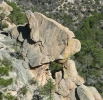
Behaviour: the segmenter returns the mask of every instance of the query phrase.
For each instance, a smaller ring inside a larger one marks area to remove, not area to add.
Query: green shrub
[[[42,87],[40,89],[40,94],[48,98],[46,99],[49,100],[53,100],[53,99],[52,95],[53,97],[53,92],[55,88],[55,86],[51,79],[49,79],[46,84]]]
[[[0,10],[2,10],[2,7],[0,7]]]
[[[4,19],[5,15],[6,14],[2,13],[0,15],[0,21],[2,21]]]
[[[7,28],[8,26],[8,24],[7,23],[3,23],[2,26],[2,28]]]
[[[59,71],[62,71],[63,69],[63,65],[59,63],[55,62],[51,62],[49,66],[49,68],[52,74],[52,77],[55,78],[55,73]]]
[[[19,91],[19,95],[20,94],[26,95],[28,90],[27,87],[28,86],[26,86],[22,87]]]
[[[0,69],[0,74],[1,76],[6,75],[6,76],[9,75],[9,71],[13,70],[12,69],[12,62],[6,58],[4,58],[4,59],[0,61],[1,62]],[[4,65],[4,66],[3,67],[3,65]]]
[[[8,26],[8,24],[2,22],[3,18],[4,20],[5,15],[6,14],[2,13],[0,15],[0,27],[1,31],[3,28],[7,28]]]
[[[4,23],[3,24],[1,20],[0,22],[0,29],[3,30],[3,28],[7,28],[8,26],[8,24]]]
[[[0,78],[0,86],[6,87],[11,84],[13,83],[13,79],[12,78],[8,79],[6,79]]]
[[[13,70],[12,69],[12,62],[6,58],[4,58],[4,59],[0,61],[0,76],[4,76],[4,75],[8,76],[9,75],[9,71]],[[6,87],[7,86],[11,84],[12,84],[13,80],[12,78],[8,79],[6,79],[0,78],[0,86]]]
[[[23,24],[27,22],[25,14],[23,13],[19,7],[17,7],[16,3],[12,2],[6,2],[13,8],[13,12],[8,16],[11,20],[11,21],[17,25],[19,24]]]
[[[3,94],[4,93],[0,92],[0,100],[3,100]]]
[[[6,75],[7,77],[9,75],[9,71],[8,67],[1,67],[0,65],[0,76]]]
[[[12,64],[11,60],[10,60],[6,58],[5,57],[2,61],[1,59],[1,62],[4,66],[9,68],[9,70],[12,70]]]
[[[4,94],[4,98],[7,100],[17,100],[17,97],[14,96],[9,93],[5,95]]]
[[[97,83],[98,84],[97,88],[100,93],[102,93],[101,88],[103,88],[103,85],[99,86],[100,84],[100,80],[101,82],[100,78],[102,74],[102,70],[103,62],[103,28],[100,23],[103,19],[103,14],[94,13],[93,15],[89,17],[82,20],[81,23],[82,23],[79,28],[76,32],[75,34],[77,38],[81,41],[81,51],[75,54],[75,60],[80,64],[79,68],[77,68],[80,75],[82,75],[86,80],[86,84],[89,85],[94,85],[94,87]],[[92,76],[92,80],[97,81],[96,83],[92,84],[92,82],[88,81],[88,78],[91,78]],[[98,82],[97,80],[98,78]]]
[[[51,71],[57,71],[62,70],[63,66],[62,64],[55,62],[51,62],[49,67]]]

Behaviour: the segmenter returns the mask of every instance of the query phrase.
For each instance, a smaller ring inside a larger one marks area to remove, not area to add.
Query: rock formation
[[[81,50],[81,45],[79,40],[75,39],[74,33],[67,28],[56,22],[56,21],[49,18],[37,12],[33,13],[31,11],[27,11],[26,14],[28,21],[28,23],[24,25],[20,26],[21,25],[12,28],[10,29],[6,29],[4,33],[2,32],[1,31],[0,38],[0,59],[7,58],[12,60],[14,68],[13,72],[10,72],[9,77],[12,77],[14,81],[13,84],[9,85],[7,88],[8,92],[12,93],[12,95],[14,95],[18,96],[19,100],[36,100],[31,97],[34,95],[34,91],[38,88],[38,86],[30,84],[30,80],[35,79],[37,80],[39,86],[43,86],[47,81],[50,77],[55,84],[55,89],[53,97],[54,97],[54,100],[103,100],[96,89],[93,87],[88,87],[84,85],[85,82],[83,78],[79,76],[77,70],[76,71],[76,66],[74,61],[70,59],[71,56]],[[55,73],[55,77],[54,79],[50,70],[49,71],[49,66],[50,62],[54,62],[56,61],[63,64],[63,71],[58,71]],[[29,89],[28,88],[28,93],[24,96],[18,93],[18,90],[24,86],[27,85]],[[18,57],[18,49],[20,54],[19,60]],[[7,36],[3,35],[6,32]],[[16,47],[15,49],[15,45],[16,43]]]
[[[2,2],[0,5],[0,9],[1,7],[0,12],[1,14],[3,12],[7,17],[11,12],[12,11],[13,11],[12,7],[7,4],[6,2]]]
[[[11,21],[9,17],[7,17],[13,10],[13,8],[7,4],[7,3],[3,1],[4,2],[0,3],[0,14],[2,14],[3,12],[4,16],[4,17],[2,21],[3,24],[7,24],[8,26],[8,28],[13,28],[11,27],[17,26],[13,23],[11,23]],[[0,20],[1,20],[1,19],[0,18]]]
[[[31,29],[27,29],[31,32],[29,33],[31,34],[27,33],[24,34],[21,29],[18,26],[19,31],[21,31],[22,32],[11,32],[12,37],[18,38],[19,41],[20,37],[24,38],[22,36],[26,34],[31,36],[29,36],[29,37],[34,44],[27,46],[26,40],[24,40],[25,45],[27,50],[26,49],[24,57],[26,55],[29,62],[32,67],[34,67],[57,60],[64,60],[68,58],[68,56],[70,56],[79,51],[81,47],[80,42],[76,39],[74,39],[74,34],[69,29],[65,27],[53,20],[48,18],[41,14],[36,12],[33,15],[33,13],[29,11],[26,13],[28,20],[29,26],[27,26]],[[14,31],[13,28],[12,31]],[[25,31],[25,26],[24,29]],[[21,42],[23,41],[22,39]],[[15,31],[17,31],[16,29]]]

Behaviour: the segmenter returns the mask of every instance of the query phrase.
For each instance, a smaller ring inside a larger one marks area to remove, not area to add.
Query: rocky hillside
[[[103,34],[103,8],[103,0],[63,0],[29,0],[25,2],[24,0],[20,0],[20,1],[15,0],[22,10],[24,13],[26,10],[30,10],[40,12],[45,15],[55,20],[63,25],[67,27],[74,32],[76,36],[80,41],[82,45],[81,52],[78,53],[71,58],[75,60],[77,66],[76,66],[78,71],[81,76],[85,77],[86,83],[87,85],[91,85],[95,86],[98,90],[103,96],[103,81],[100,80],[103,80],[103,62],[102,64],[103,56]]]
[[[2,29],[0,32],[0,99],[3,100],[57,100],[103,100],[96,88],[91,86],[86,86],[85,83],[84,79],[78,74],[75,63],[71,58],[75,53],[79,52],[81,48],[81,44],[79,40],[74,38],[75,37],[74,33],[67,28],[62,25],[54,20],[49,18],[42,14],[37,12],[33,13],[33,12],[29,10],[30,11],[26,11],[27,22],[23,25],[16,25],[11,27],[12,23],[11,22],[9,26],[8,21],[5,23],[8,24],[9,28],[2,27]],[[1,8],[1,14],[3,9],[7,9],[3,12],[3,14],[6,10],[9,14],[12,9],[8,11],[8,8],[12,8],[8,5],[4,5],[6,6],[0,6]]]

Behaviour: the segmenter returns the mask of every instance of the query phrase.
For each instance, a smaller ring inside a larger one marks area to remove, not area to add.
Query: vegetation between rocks
[[[0,61],[0,76],[8,76],[9,75],[9,71],[11,71],[13,67],[12,66],[12,62],[6,58],[4,58],[4,59]],[[5,87],[11,84],[12,84],[13,80],[12,78],[7,79],[1,78],[0,79],[0,86],[4,86]]]
[[[42,87],[40,89],[40,94],[44,96],[44,98],[48,98],[45,100],[53,100],[53,92],[55,88],[55,86],[52,80],[50,79],[49,79],[46,84]]]
[[[8,79],[0,78],[0,86],[6,87],[11,84],[13,83],[13,79],[12,78]]]
[[[28,90],[27,86],[22,87],[19,91],[19,94],[26,95]]]
[[[2,22],[3,18],[4,20],[5,14],[4,13],[0,13],[0,30],[3,30],[3,28],[7,28],[8,26],[8,24]]]
[[[11,2],[7,2],[9,6],[10,5],[13,9],[12,13],[8,16],[11,20],[11,21],[17,25],[26,23],[27,21],[25,14],[21,11],[21,9],[15,4],[17,3]]]
[[[59,63],[55,62],[51,62],[49,66],[50,70],[52,74],[52,77],[55,78],[55,73],[61,70],[62,72],[63,68],[63,65]]]
[[[10,95],[12,94],[8,93],[7,94],[3,96],[6,100],[18,100],[16,96]]]

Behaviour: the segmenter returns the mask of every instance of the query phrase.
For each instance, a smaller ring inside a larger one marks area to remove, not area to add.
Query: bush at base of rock
[[[55,73],[58,71],[62,70],[63,69],[63,65],[56,62],[51,62],[49,66],[50,69],[53,77],[55,77]]]
[[[42,87],[40,89],[40,94],[44,96],[45,97],[47,97],[47,100],[53,100],[53,96],[52,98],[53,94],[53,90],[55,89],[55,86],[51,79],[49,79],[46,84]]]

